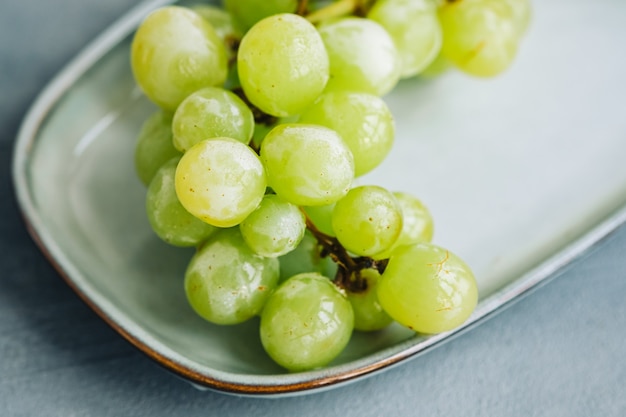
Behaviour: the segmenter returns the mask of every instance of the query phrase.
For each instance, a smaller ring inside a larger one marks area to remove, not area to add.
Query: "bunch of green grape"
[[[476,76],[497,75],[511,63],[518,42],[527,25],[530,11],[528,0],[339,0],[334,2],[293,0],[225,0],[224,9],[206,5],[163,7],[149,14],[136,31],[130,52],[134,77],[146,96],[161,108],[142,126],[134,159],[138,175],[147,188],[146,207],[149,223],[160,238],[173,245],[197,248],[185,272],[184,286],[190,305],[202,318],[219,325],[237,324],[260,315],[260,339],[269,356],[289,371],[309,370],[327,365],[344,349],[354,331],[377,331],[395,321],[420,333],[432,334],[451,330],[465,322],[477,304],[477,286],[470,268],[455,254],[431,243],[434,222],[427,208],[414,196],[373,185],[354,186],[354,180],[378,166],[390,151],[394,140],[394,120],[382,96],[392,90],[400,79],[434,72],[450,63]]]

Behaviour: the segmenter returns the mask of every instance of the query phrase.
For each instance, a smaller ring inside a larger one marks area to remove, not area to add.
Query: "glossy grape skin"
[[[469,318],[477,303],[478,293],[476,282],[472,271],[458,256],[447,250],[428,243],[420,243],[398,248],[394,251],[378,285],[378,298],[383,308],[393,319],[419,333],[434,334],[451,330],[461,325]]]
[[[175,157],[180,156],[180,152],[174,147],[172,139],[172,116],[168,113],[161,111],[157,111],[150,116],[143,124],[136,143],[134,159],[136,173],[144,185],[148,185],[160,167],[169,160]]]
[[[315,27],[304,18],[291,14],[280,14],[263,19],[252,27],[243,38],[239,47],[237,61],[239,80],[247,98],[262,111],[273,116],[282,117],[298,114],[314,101],[325,88],[329,75],[329,63],[327,53],[321,38]]]
[[[157,172],[149,185],[146,196],[146,206],[147,216],[153,230],[163,241],[175,246],[187,247],[199,245],[215,232],[216,228],[202,221],[191,214],[181,205],[176,195],[175,186],[175,171],[180,157],[176,157],[164,164]]]
[[[352,306],[354,314],[354,326],[355,330],[366,331],[376,331],[384,328],[394,321],[384,310],[378,300],[377,288],[380,279],[380,275],[376,270],[370,269],[361,270],[361,278],[367,282],[365,290],[358,292],[348,292],[347,296]]]
[[[335,202],[348,192],[354,177],[354,163],[352,154],[347,146],[335,131],[321,126],[301,124],[280,124],[269,132],[262,142],[260,156],[267,173],[269,186],[280,196],[291,203],[304,206],[325,205]]]
[[[393,194],[401,209],[403,214],[403,227],[401,235],[399,238],[401,244],[405,244],[431,241],[434,233],[434,223],[433,218],[428,208],[424,205],[422,201],[410,194],[403,192],[394,192]]]
[[[377,22],[363,18],[349,17],[328,22],[318,28],[327,50],[330,63],[330,78],[326,87],[326,91],[353,91],[364,92],[380,96],[384,95],[393,89],[399,80],[401,67],[396,48],[390,36]]]
[[[202,16],[213,28],[215,32],[222,41],[224,45],[226,53],[228,65],[228,71],[226,80],[222,86],[230,90],[239,86],[238,79],[236,75],[237,71],[236,65],[231,65],[232,62],[236,61],[236,45],[243,35],[241,31],[235,23],[231,15],[223,9],[213,5],[203,4],[195,4],[190,6],[190,9]]]
[[[202,141],[193,146],[182,156],[176,171],[176,193],[182,205],[191,213],[205,222],[218,227],[230,227],[239,224],[258,206],[264,196],[266,187],[266,178],[262,163],[250,147],[230,138],[215,138]]]
[[[402,229],[402,214],[397,202],[391,193],[382,187],[368,185],[353,188],[347,195],[336,203],[331,219],[333,229],[338,240],[348,251],[360,256],[371,256],[389,249],[397,239]]]
[[[202,140],[218,137],[227,137],[235,139],[247,145],[252,137],[254,129],[254,118],[250,109],[240,98],[230,91],[215,87],[206,87],[191,94],[182,101],[174,114],[172,125],[174,147],[183,152]]]
[[[242,35],[238,28],[235,27],[232,16],[225,10],[211,5],[203,4],[195,4],[190,7],[193,11],[197,13],[210,23],[217,35],[225,42],[234,39],[239,39]]]
[[[451,3],[447,3],[440,8],[439,16],[444,34],[444,40],[442,48],[443,55],[461,70],[472,75],[482,77],[491,77],[499,74],[506,70],[512,63],[516,54],[518,45],[518,38],[511,9],[508,5],[501,1],[485,0],[462,0]]]
[[[381,253],[375,254],[375,259],[385,259],[390,257],[393,250],[397,247],[422,242],[431,242],[434,232],[434,220],[428,208],[417,198],[407,193],[401,192],[394,192],[393,194],[401,210],[403,219],[402,229],[398,237],[391,248]]]
[[[386,103],[377,96],[365,93],[342,91],[337,91],[324,94],[301,115],[299,122],[303,123],[318,124],[335,130],[349,147],[354,157],[355,169],[355,176],[360,176],[374,169],[383,161],[390,151],[394,142],[395,129],[393,117]]]
[[[287,13],[295,13],[298,5],[298,0],[224,0],[224,7],[233,18],[239,28],[244,32],[248,30],[259,21],[267,17],[278,14]]]
[[[367,17],[377,22],[388,31],[395,43],[401,63],[401,78],[407,78],[418,74],[424,69],[435,59],[441,48],[443,36],[437,13],[436,4],[431,0],[378,0],[369,12]]]
[[[266,351],[278,364],[291,371],[302,371],[318,368],[328,364],[345,348],[352,334],[354,318],[352,308],[345,295],[327,278],[315,273],[305,273],[293,277],[284,282],[270,297],[261,314],[260,334],[262,343]]]
[[[279,276],[278,259],[261,257],[250,250],[239,233],[238,228],[221,230],[197,251],[191,260],[186,271],[184,285],[188,301],[196,313],[206,320],[216,324],[235,324],[243,322],[260,313],[272,291],[277,284]]]
[[[268,194],[263,199],[257,208],[247,216],[239,226],[243,237],[250,248],[259,255],[267,257],[276,257],[281,256],[295,249],[302,239],[304,235],[306,227],[304,215],[297,206],[285,201],[276,195]]]
[[[190,9],[178,6],[167,6],[152,12],[140,25],[134,36],[131,48],[131,68],[136,81],[147,96],[158,105],[167,110],[173,111],[185,97],[202,87],[220,85],[225,81],[227,74],[227,59],[224,44],[208,22]]]

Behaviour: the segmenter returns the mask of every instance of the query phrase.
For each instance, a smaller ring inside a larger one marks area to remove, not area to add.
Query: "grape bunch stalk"
[[[237,324],[260,315],[260,340],[271,359],[291,372],[325,367],[345,348],[354,331],[379,331],[395,321],[419,333],[432,334],[451,330],[465,323],[477,304],[478,292],[475,277],[466,263],[450,251],[432,243],[434,221],[427,207],[415,196],[374,185],[355,185],[355,179],[379,166],[394,145],[394,118],[382,97],[393,89],[402,78],[434,75],[453,67],[475,76],[495,76],[510,66],[531,15],[528,0],[308,0],[224,0],[223,8],[207,5],[161,7],[148,15],[135,32],[131,49],[131,66],[138,86],[159,109],[143,124],[134,154],[138,177],[147,186],[146,211],[153,230],[162,240],[176,246],[196,248],[184,275],[184,288],[190,305],[200,317],[219,325]]]

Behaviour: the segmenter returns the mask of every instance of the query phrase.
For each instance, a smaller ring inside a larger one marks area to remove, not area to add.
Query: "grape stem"
[[[303,211],[305,218],[307,228],[316,239],[321,248],[320,254],[322,257],[329,256],[333,262],[337,264],[338,269],[333,281],[338,286],[349,292],[356,293],[365,291],[367,288],[367,280],[362,277],[361,272],[366,269],[375,269],[379,274],[383,273],[388,263],[388,259],[378,260],[368,257],[363,256],[359,257],[353,257],[348,252],[335,237],[330,236],[320,231],[309,218],[307,214]]]
[[[298,2],[298,6],[296,11],[296,15],[297,14],[301,16],[306,16],[304,15],[308,14],[308,0],[299,0]]]

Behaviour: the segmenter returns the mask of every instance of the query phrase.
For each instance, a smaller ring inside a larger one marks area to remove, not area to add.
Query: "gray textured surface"
[[[196,390],[140,354],[91,312],[59,277],[28,236],[14,200],[10,174],[12,146],[20,121],[37,93],[73,54],[134,4],[129,0],[58,0],[47,2],[27,0],[5,2],[0,5],[0,282],[0,415],[5,416],[244,416],[377,416],[388,414],[414,416],[622,416],[626,415],[626,256],[626,228],[622,228],[590,254],[580,260],[554,280],[475,329],[410,362],[356,384],[312,396],[272,400],[245,399]]]

